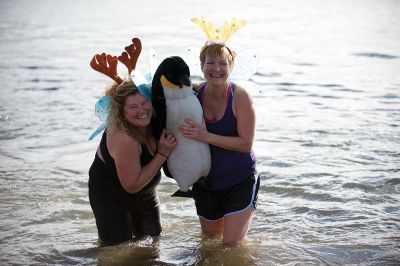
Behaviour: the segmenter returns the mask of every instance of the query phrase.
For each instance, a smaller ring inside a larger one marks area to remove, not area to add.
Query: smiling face
[[[147,127],[150,123],[152,116],[153,109],[151,103],[144,97],[138,93],[136,94],[127,96],[125,100],[124,109],[124,115],[127,121],[131,124],[137,127]]]
[[[228,79],[234,63],[234,58],[235,54],[225,46],[218,44],[214,44],[209,46],[204,46],[202,50],[200,55],[200,59],[202,71],[207,82],[211,84],[218,85],[225,83]]]
[[[207,82],[211,85],[217,85],[222,84],[226,82],[229,76],[230,72],[230,68],[227,59],[221,56],[214,56],[208,55],[206,57],[204,65],[202,69],[205,78]]]

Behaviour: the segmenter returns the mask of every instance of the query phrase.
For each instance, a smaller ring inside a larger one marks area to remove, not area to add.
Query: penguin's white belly
[[[180,126],[185,124],[184,119],[190,119],[198,123],[202,123],[202,108],[196,96],[191,95],[183,99],[166,100],[166,127],[167,131],[174,134],[177,140],[177,145],[168,158],[167,165],[170,172],[176,181],[180,189],[185,192],[199,179],[208,175],[211,164],[210,152],[208,144],[186,138],[182,136],[178,128]]]

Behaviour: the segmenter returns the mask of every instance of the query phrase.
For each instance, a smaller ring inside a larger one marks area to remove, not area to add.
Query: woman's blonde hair
[[[201,68],[203,68],[207,56],[216,57],[214,56],[219,56],[227,59],[230,69],[232,69],[234,65],[234,61],[236,54],[235,52],[231,50],[226,46],[225,45],[216,43],[217,44],[213,44],[209,45],[205,44],[202,48],[200,54],[200,58]]]
[[[110,108],[107,119],[107,122],[111,130],[116,128],[123,131],[132,137],[143,143],[143,140],[139,133],[138,128],[127,121],[125,117],[124,107],[126,99],[129,96],[139,94],[139,90],[130,77],[128,77],[120,84],[115,83],[110,86],[106,89],[106,95],[111,96],[111,103]]]

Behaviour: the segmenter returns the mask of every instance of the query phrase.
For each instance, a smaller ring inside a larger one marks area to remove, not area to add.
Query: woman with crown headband
[[[243,20],[238,22],[234,19],[230,22],[225,22],[224,29],[215,29],[203,19],[191,19],[201,27],[208,37],[208,41],[201,50],[200,55],[201,69],[206,81],[197,88],[199,99],[202,105],[205,124],[199,124],[187,119],[185,124],[180,127],[181,132],[185,137],[208,143],[211,151],[211,170],[206,179],[193,185],[193,196],[203,233],[222,234],[224,244],[233,245],[238,245],[245,237],[249,228],[256,205],[259,182],[256,170],[256,160],[252,147],[255,131],[255,113],[250,96],[245,89],[230,82],[229,77],[234,64],[235,54],[225,44],[226,40],[235,32],[246,24]]]
[[[120,243],[132,239],[134,235],[137,238],[147,235],[158,236],[161,231],[158,197],[155,188],[161,177],[160,169],[176,145],[175,136],[163,132],[158,142],[153,135],[150,124],[153,114],[151,102],[130,77],[123,81],[116,73],[118,59],[126,65],[130,74],[135,67],[141,48],[140,40],[135,38],[130,46],[126,47],[128,53],[124,52],[119,58],[104,54],[95,56],[91,63],[92,68],[112,78],[116,83],[108,89],[106,93],[110,100],[110,104],[107,122],[107,127],[104,132],[93,163],[89,171],[89,199],[95,218],[101,245],[110,245]]]

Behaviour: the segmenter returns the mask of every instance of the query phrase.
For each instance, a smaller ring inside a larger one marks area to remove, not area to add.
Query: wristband
[[[161,155],[167,159],[169,159],[167,158],[169,157],[164,154],[160,152],[156,152],[156,153]]]

